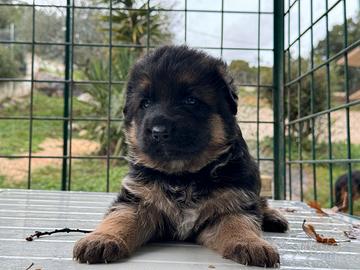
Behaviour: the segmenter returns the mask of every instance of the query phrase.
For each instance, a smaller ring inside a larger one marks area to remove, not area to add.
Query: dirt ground
[[[12,182],[17,182],[22,181],[27,178],[28,170],[28,158],[21,158],[19,159],[0,159],[0,175],[6,176],[6,179],[11,179]],[[62,156],[62,150],[63,143],[61,139],[47,138],[40,145],[42,150],[33,154],[35,156]],[[84,139],[72,139],[72,155],[88,155],[97,151],[100,145],[96,142]],[[31,170],[33,171],[51,165],[58,166],[62,163],[62,159],[54,158],[32,158],[31,165]],[[23,153],[19,155],[26,155],[29,153]]]
[[[331,113],[331,120],[332,126],[331,130],[332,142],[346,142],[347,135],[346,132],[346,114],[344,110],[340,110]],[[350,111],[350,135],[352,144],[360,144],[360,111]],[[239,106],[238,119],[241,120],[247,120],[256,121],[257,117],[257,112],[256,107],[244,106]],[[327,115],[324,115],[316,121],[316,132],[319,132],[318,137],[320,141],[327,142]],[[257,124],[253,124],[241,123],[240,126],[245,140],[252,140],[256,139]],[[259,124],[259,139],[260,141],[267,137],[273,137],[273,129],[272,124]],[[268,107],[264,107],[259,109],[259,121],[273,121],[273,113],[272,109]]]

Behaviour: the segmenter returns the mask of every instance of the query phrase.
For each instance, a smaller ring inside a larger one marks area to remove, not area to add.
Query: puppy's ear
[[[219,73],[223,81],[225,89],[224,89],[226,100],[229,106],[230,110],[233,115],[237,115],[237,105],[238,97],[236,93],[236,87],[235,87],[233,82],[233,78],[227,73],[226,66],[224,65],[219,68]]]

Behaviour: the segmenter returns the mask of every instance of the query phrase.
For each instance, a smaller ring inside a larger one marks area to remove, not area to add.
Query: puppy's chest
[[[194,228],[195,224],[198,219],[200,212],[199,214],[199,209],[189,208],[181,210],[181,216],[180,214],[179,218],[175,219],[176,227],[176,232],[177,236],[180,240],[184,240],[189,237]]]
[[[167,190],[165,195],[168,199],[167,203],[167,207],[160,209],[165,214],[175,230],[175,237],[181,240],[188,238],[192,231],[200,214],[202,202],[200,194],[195,191],[192,187],[173,187],[169,190]]]

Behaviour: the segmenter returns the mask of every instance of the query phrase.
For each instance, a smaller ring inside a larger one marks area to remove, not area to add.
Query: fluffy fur
[[[348,174],[344,174],[339,177],[336,182],[335,187],[335,203],[336,209],[334,210],[346,212],[347,211],[349,206],[348,185]],[[351,173],[352,185],[352,200],[354,204],[354,201],[360,198],[360,171],[355,171]]]
[[[288,223],[277,211],[269,208],[265,199],[259,196],[261,187],[258,167],[250,155],[235,117],[237,110],[237,99],[235,88],[223,62],[204,53],[184,46],[167,46],[158,49],[138,61],[130,72],[125,110],[125,126],[131,162],[129,175],[124,179],[121,191],[100,225],[94,232],[77,242],[74,248],[74,257],[81,262],[97,263],[115,261],[128,256],[140,246],[150,241],[169,240],[180,240],[193,241],[215,250],[225,257],[244,264],[273,267],[279,263],[279,255],[276,249],[261,238],[261,230],[283,232],[288,229]]]

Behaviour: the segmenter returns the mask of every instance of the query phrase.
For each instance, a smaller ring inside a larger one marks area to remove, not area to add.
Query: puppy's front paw
[[[77,241],[74,247],[73,252],[73,258],[77,260],[82,263],[96,263],[113,262],[128,256],[129,252],[123,242],[116,238],[110,235],[106,234],[97,233],[93,233]]]
[[[224,258],[230,259],[242,264],[247,265],[257,266],[264,267],[277,267],[280,262],[280,258],[277,250],[265,241],[261,239],[253,241],[235,242],[229,245],[225,250],[223,254]]]
[[[273,209],[270,210],[264,213],[263,219],[262,226],[263,231],[272,232],[279,232],[283,233],[287,231],[289,229],[289,225],[287,220],[277,211]]]

